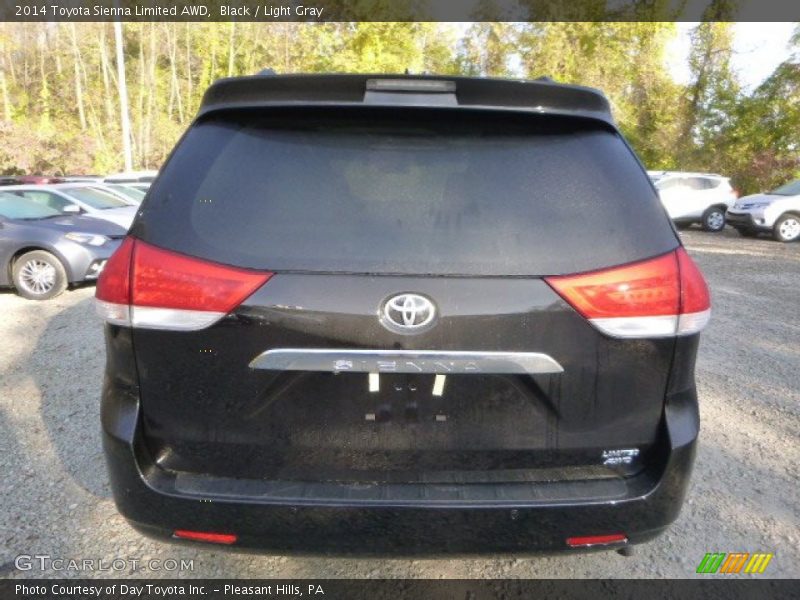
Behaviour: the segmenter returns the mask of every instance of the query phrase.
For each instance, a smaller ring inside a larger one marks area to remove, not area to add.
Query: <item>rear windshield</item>
[[[641,259],[674,249],[678,243],[644,171],[615,132],[580,121],[541,116],[524,118],[474,113],[453,117],[405,109],[388,116],[386,112],[328,115],[318,113],[267,115],[248,112],[205,120],[192,126],[153,187],[133,233],[155,244],[224,263],[278,271],[492,275],[539,275],[579,271]]]

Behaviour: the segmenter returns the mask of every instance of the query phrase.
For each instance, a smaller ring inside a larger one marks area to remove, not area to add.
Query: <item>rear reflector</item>
[[[188,331],[206,328],[225,316],[268,280],[272,274],[227,266],[183,255],[152,246],[134,238],[127,238],[109,260],[98,281],[96,292],[98,314],[110,323],[142,328]]]
[[[175,530],[173,533],[173,537],[182,539],[219,544],[229,545],[235,543],[238,538],[236,534],[229,534],[183,530]]]
[[[574,275],[549,277],[545,280],[560,296],[601,331],[613,337],[628,338],[663,337],[696,333],[704,328],[710,316],[710,300],[707,286],[701,272],[681,246],[674,252],[652,259],[618,267]]]
[[[614,534],[590,536],[580,536],[567,538],[566,542],[569,547],[587,547],[599,545],[606,545],[620,543],[626,543],[627,539],[626,535],[619,533],[618,534]]]

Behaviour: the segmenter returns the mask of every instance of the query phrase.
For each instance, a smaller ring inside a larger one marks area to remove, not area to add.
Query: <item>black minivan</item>
[[[702,275],[683,248],[644,170],[614,124],[606,98],[596,90],[550,82],[427,76],[299,75],[232,78],[216,82],[206,93],[198,115],[153,184],[128,236],[106,267],[97,286],[97,308],[106,323],[107,362],[101,407],[105,449],[116,505],[133,526],[148,535],[285,552],[387,554],[474,553],[620,549],[655,538],[677,517],[688,485],[699,425],[694,369],[699,334],[709,319],[709,294]]]

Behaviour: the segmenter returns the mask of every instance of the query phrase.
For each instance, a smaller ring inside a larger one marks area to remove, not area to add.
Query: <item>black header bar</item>
[[[538,599],[554,598],[592,600],[627,598],[679,598],[683,600],[734,600],[745,599],[760,600],[797,598],[798,582],[790,580],[721,579],[716,578],[685,580],[438,580],[403,579],[383,580],[286,580],[180,579],[167,580],[151,579],[37,579],[0,581],[0,597],[6,600],[105,600],[110,599],[169,600],[290,599],[348,600],[390,598],[394,600],[440,600],[463,599],[478,600],[527,598]]]
[[[650,22],[655,21],[748,21],[763,22],[800,20],[800,4],[795,0],[391,0],[227,0],[4,0],[0,5],[0,21],[33,22],[65,21],[82,22],[119,20],[129,22],[166,21],[199,22],[224,21],[283,22],[397,22],[586,21]]]

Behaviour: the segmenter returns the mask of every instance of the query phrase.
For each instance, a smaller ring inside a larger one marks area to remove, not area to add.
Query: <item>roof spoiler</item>
[[[215,111],[244,108],[335,106],[381,106],[396,107],[405,106],[460,109],[478,109],[572,116],[597,120],[614,125],[608,100],[599,90],[587,87],[559,84],[544,79],[534,80],[505,79],[419,75],[353,74],[275,75],[265,71],[255,76],[222,79],[211,85],[204,96],[197,116],[203,116]]]

